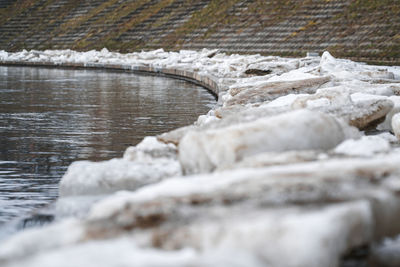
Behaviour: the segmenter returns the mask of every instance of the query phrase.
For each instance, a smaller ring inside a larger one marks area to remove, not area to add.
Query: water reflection
[[[193,122],[198,115],[206,113],[215,103],[215,99],[202,88],[186,82],[158,77],[139,76],[128,73],[109,72],[89,70],[71,70],[18,67],[0,67],[0,225],[10,219],[24,215],[56,198],[58,182],[67,167],[72,161],[86,159],[98,161],[120,156],[126,147],[138,143],[144,136],[158,134]]]

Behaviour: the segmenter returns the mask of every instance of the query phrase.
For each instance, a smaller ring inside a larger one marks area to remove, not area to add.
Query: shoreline
[[[25,61],[27,62],[15,61],[0,61],[0,66],[10,66],[33,67],[61,68],[70,69],[86,69],[105,70],[124,71],[131,72],[137,74],[161,76],[176,79],[184,80],[203,87],[208,91],[215,97],[218,98],[219,88],[217,83],[215,80],[216,78],[209,75],[199,75],[194,72],[177,69],[161,68],[155,68],[151,66],[135,66],[120,64],[99,64],[93,63],[89,64],[81,63],[65,63],[43,62],[33,62]]]
[[[64,66],[63,64],[58,64],[56,65],[52,62],[33,63],[25,62],[10,62],[3,64],[5,62],[1,62],[0,66],[5,66],[11,68],[2,68],[4,77],[5,79],[9,74],[12,66],[16,69],[12,71],[19,70],[24,72],[23,68],[28,69],[25,71],[31,70],[35,71],[35,68],[40,68],[41,73],[46,73],[56,69],[63,70],[77,71],[80,73],[84,73],[83,69],[87,71],[92,75],[96,75],[96,80],[104,75],[111,75],[116,73],[128,78],[126,79],[131,79],[136,75],[143,78],[150,79],[157,79],[157,77],[163,77],[159,79],[167,77],[172,79],[172,75],[168,76],[160,72],[156,73],[154,72],[150,72],[150,68],[142,68],[142,71],[132,70],[128,70],[126,66],[122,65],[115,65],[108,67],[103,64],[98,64],[97,66],[85,67],[84,68],[84,64],[68,64],[68,66]],[[56,202],[56,198],[54,200],[40,208],[33,209],[32,211],[23,213],[22,215],[17,213],[18,207],[14,211],[17,215],[9,219],[5,219],[3,224],[4,228],[8,228],[12,230],[11,224],[19,224],[14,228],[18,228],[18,232],[23,230],[23,229],[41,225],[46,224],[52,220],[46,218],[47,223],[42,223],[43,217],[47,217],[47,214],[52,214],[47,209],[48,205],[52,205]],[[206,105],[204,110],[191,118],[193,121],[197,119],[198,115],[201,115],[209,111],[210,108],[216,103],[215,99],[216,95],[208,89],[203,86],[195,86],[195,84],[201,84],[193,79],[190,80],[184,77],[180,77],[173,75],[174,79],[177,80],[176,84],[184,84],[189,88],[194,89],[197,93],[197,89],[203,95],[207,95],[207,98],[211,100],[210,104]],[[109,156],[106,158],[100,159],[96,159],[96,161],[106,160],[116,157],[120,157],[125,150],[127,146],[138,143],[143,138],[137,138],[134,142],[131,137],[129,141],[121,143],[124,145],[120,145],[120,149],[117,150],[118,154],[119,155]],[[65,170],[59,174],[57,180],[54,184],[55,191],[54,193],[57,194],[59,181],[64,174],[69,164],[64,164]],[[169,125],[168,118],[163,119],[165,126],[166,127],[157,133],[161,133],[160,134],[169,130],[174,130]],[[2,102],[4,102],[5,106],[3,104],[3,111],[7,113],[8,111],[6,98],[4,98]],[[0,242],[4,239],[7,234],[2,235],[2,233],[7,231],[1,231],[0,236]],[[132,92],[133,89],[129,85],[125,87],[128,92]],[[3,151],[8,151],[7,140]],[[180,118],[173,118],[173,116],[168,116],[173,120],[179,121]],[[192,90],[186,90],[182,92],[188,92],[192,95]],[[180,95],[175,95],[172,99],[176,99],[180,97]],[[179,80],[186,81],[190,83],[179,83]],[[13,122],[9,122],[8,126],[15,125]],[[180,126],[186,126],[188,122],[184,123],[179,125]],[[165,82],[168,83],[174,80],[168,80],[164,79]],[[2,95],[8,98],[8,92]],[[7,207],[7,203],[3,203],[3,207]],[[6,217],[6,214],[2,214],[2,219]],[[159,87],[164,89],[164,83]],[[196,102],[189,106],[193,106],[189,110],[193,108]],[[174,73],[174,71],[169,70],[169,72]],[[74,112],[78,107],[74,107]],[[36,219],[38,221],[37,225],[35,223]],[[182,117],[185,117],[185,114],[182,114]],[[2,121],[6,123],[7,119]],[[130,125],[132,129],[136,128]],[[57,74],[54,78],[58,78]],[[113,85],[111,89],[114,91]],[[179,106],[174,107],[179,109]],[[172,106],[171,110],[175,109]],[[26,94],[23,92],[22,96]],[[76,135],[74,139],[78,138]],[[165,111],[168,112],[169,108]],[[113,114],[115,112],[113,108]],[[132,117],[138,117],[136,115]],[[149,136],[149,133],[145,134]],[[24,225],[28,225],[26,228]],[[145,69],[148,71],[143,71]],[[174,126],[176,128],[179,126]],[[150,128],[153,130],[155,128]],[[49,142],[44,142],[47,144]],[[178,102],[182,104],[183,104],[179,101]],[[4,176],[1,178],[5,178]],[[195,110],[198,108],[193,109]]]
[[[133,260],[130,253],[150,256],[140,262],[144,266],[164,266],[166,261],[175,266],[220,264],[227,267],[238,260],[240,266],[264,266],[267,262],[273,266],[338,266],[344,255],[361,247],[370,247],[372,260],[379,261],[385,246],[378,246],[383,238],[399,235],[400,229],[394,222],[400,217],[399,178],[400,151],[396,137],[396,114],[400,112],[400,68],[371,66],[335,58],[326,52],[320,57],[298,58],[265,57],[258,55],[226,55],[211,50],[171,52],[156,51],[126,54],[112,53],[107,50],[83,52],[66,51],[25,51],[18,53],[0,52],[0,63],[16,66],[30,64],[47,67],[95,68],[138,72],[187,79],[211,90],[218,98],[218,104],[207,114],[200,116],[194,124],[154,137],[147,137],[136,146],[127,148],[123,157],[101,162],[73,162],[60,182],[60,195],[57,205],[59,220],[48,226],[19,233],[0,245],[0,262],[8,266],[23,264],[34,267],[39,266],[56,252],[58,265],[71,253],[92,259],[90,245],[106,255],[92,262],[93,266],[101,265],[111,247],[117,247],[120,255],[126,256],[111,262],[116,265]],[[363,129],[380,129],[375,135],[365,135]],[[32,241],[46,239],[40,246],[31,247]],[[230,259],[233,252],[239,256],[234,260]]]

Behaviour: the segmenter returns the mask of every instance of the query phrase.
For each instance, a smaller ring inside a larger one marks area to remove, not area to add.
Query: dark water
[[[0,226],[9,220],[25,216],[34,210],[47,204],[56,198],[58,193],[58,182],[68,166],[72,161],[85,159],[99,161],[121,156],[126,146],[136,144],[145,136],[157,134],[193,123],[198,115],[206,113],[215,103],[215,99],[204,89],[187,82],[160,77],[142,76],[126,73],[85,70],[69,70],[21,67],[0,67]]]

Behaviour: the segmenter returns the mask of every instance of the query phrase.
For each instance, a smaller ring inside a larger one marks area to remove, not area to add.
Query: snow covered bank
[[[320,57],[292,58],[266,57],[258,55],[227,55],[214,50],[167,52],[161,50],[126,54],[103,51],[76,52],[71,50],[25,51],[17,53],[0,52],[0,61],[5,64],[21,64],[100,67],[167,74],[196,81],[214,91],[219,97],[218,104],[193,124],[155,137],[147,137],[138,145],[127,149],[123,158],[102,162],[74,162],[61,180],[56,222],[52,225],[19,233],[0,244],[0,264],[7,266],[212,266],[338,266],[343,255],[358,247],[372,245],[386,237],[400,234],[400,226],[394,222],[400,219],[400,150],[398,146],[400,131],[398,96],[400,92],[400,68],[372,66],[335,58],[326,52]],[[388,251],[383,248],[375,250],[374,258],[382,262],[379,251]]]

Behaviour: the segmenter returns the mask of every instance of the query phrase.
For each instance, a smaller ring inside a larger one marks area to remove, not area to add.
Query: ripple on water
[[[140,76],[128,73],[87,70],[69,70],[42,68],[14,67],[0,67],[0,230],[0,236],[4,235],[19,218],[29,216],[33,210],[48,205],[57,197],[59,180],[71,162],[77,160],[104,160],[121,156],[127,145],[136,144],[145,136],[157,134],[193,123],[199,114],[205,114],[215,103],[215,99],[203,88],[183,81],[151,76]],[[25,225],[33,225],[32,220]]]

